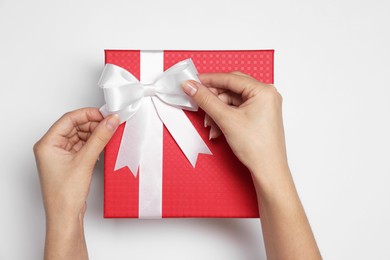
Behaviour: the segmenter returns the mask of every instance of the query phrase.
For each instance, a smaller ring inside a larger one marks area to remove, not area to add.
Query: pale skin
[[[235,156],[250,170],[256,190],[260,210],[262,230],[268,259],[322,259],[294,184],[287,161],[282,116],[282,98],[274,86],[261,83],[245,74],[234,72],[232,73],[216,73],[199,75],[202,84],[194,81],[189,81],[182,84],[183,90],[196,101],[206,113],[205,125],[210,127],[210,139],[216,138],[223,133]],[[46,235],[44,259],[88,259],[88,255],[84,235],[83,220],[86,209],[86,203],[94,166],[99,155],[114,133],[119,124],[119,118],[115,115],[105,118],[94,108],[85,108],[64,114],[33,147],[37,163],[46,215]]]

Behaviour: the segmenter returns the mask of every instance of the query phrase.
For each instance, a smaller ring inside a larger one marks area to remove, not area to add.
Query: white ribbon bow
[[[144,153],[152,152],[153,147],[144,143],[154,144],[150,139],[157,135],[162,135],[157,128],[156,133],[151,133],[148,124],[149,118],[153,117],[152,113],[156,113],[160,119],[164,124],[193,167],[195,167],[197,159],[199,153],[208,154],[212,154],[190,121],[182,110],[197,111],[198,107],[195,102],[182,91],[180,85],[183,81],[190,80],[200,81],[197,76],[197,71],[191,59],[187,59],[176,64],[158,76],[152,84],[142,84],[128,71],[118,66],[111,64],[106,64],[98,84],[104,91],[106,104],[99,109],[105,117],[111,114],[119,114],[121,124],[126,121],[126,124],[122,138],[114,171],[127,165],[135,177],[137,175],[137,171]],[[145,133],[149,134],[147,137]]]

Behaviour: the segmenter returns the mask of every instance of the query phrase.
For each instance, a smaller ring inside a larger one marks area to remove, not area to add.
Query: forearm
[[[83,219],[84,218],[75,216],[76,217],[68,217],[47,218],[46,231],[45,251],[44,256],[44,260],[58,259],[63,260],[67,259],[78,260],[83,260],[88,259],[88,256],[84,234]]]
[[[256,188],[259,204],[261,221],[266,250],[268,259],[321,259],[319,251],[305,213],[299,198],[288,167],[282,167],[279,169],[273,169],[273,173],[267,174],[268,178],[258,178],[259,174],[253,171],[252,175]]]

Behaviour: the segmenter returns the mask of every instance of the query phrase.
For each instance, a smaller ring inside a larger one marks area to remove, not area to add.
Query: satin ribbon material
[[[152,96],[156,96],[162,101],[176,108],[194,111],[198,110],[197,104],[182,91],[180,85],[183,81],[190,80],[200,81],[197,76],[197,71],[191,59],[187,59],[180,62],[171,67],[158,77],[155,80],[152,84],[142,84],[128,71],[118,66],[111,64],[106,64],[103,71],[102,75],[98,84],[104,91],[106,103],[100,110],[105,114],[110,114],[115,113],[119,114],[122,123],[133,117],[139,109],[144,97]]]
[[[138,168],[145,153],[152,153],[150,145],[145,146],[145,143],[153,143],[153,135],[162,135],[162,131],[157,129],[155,133],[149,128],[154,126],[148,125],[149,118],[157,115],[167,128],[193,167],[195,167],[197,159],[199,153],[208,154],[212,154],[211,152],[190,121],[182,110],[197,111],[199,106],[187,95],[182,90],[180,85],[183,81],[190,80],[200,81],[197,76],[197,71],[191,59],[187,59],[176,64],[157,77],[152,84],[143,84],[136,79],[130,72],[118,66],[111,64],[106,64],[98,84],[103,89],[106,103],[100,110],[103,115],[118,114],[120,118],[121,123],[126,122],[126,124],[122,138],[115,167],[115,171],[127,165],[135,177],[137,176]]]

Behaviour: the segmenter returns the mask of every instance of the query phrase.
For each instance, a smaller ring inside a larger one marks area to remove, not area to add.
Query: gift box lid
[[[195,168],[190,164],[166,128],[163,129],[162,218],[185,217],[257,218],[259,214],[256,195],[250,173],[240,162],[232,152],[223,136],[217,139],[208,140],[209,129],[204,127],[204,112],[200,110],[196,112],[185,111],[185,113],[211,151],[212,155],[199,154],[198,160]],[[185,51],[166,50],[161,52],[164,71],[179,62],[188,58],[192,59],[199,73],[225,72],[240,71],[251,76],[264,83],[273,83],[274,50]],[[118,129],[105,149],[104,170],[104,218],[139,218],[139,180],[141,172],[135,177],[127,167],[114,171],[114,168],[124,128],[125,122]],[[105,62],[117,65],[132,73],[136,78],[140,79],[141,71],[141,61],[144,51],[134,50],[105,50]]]

